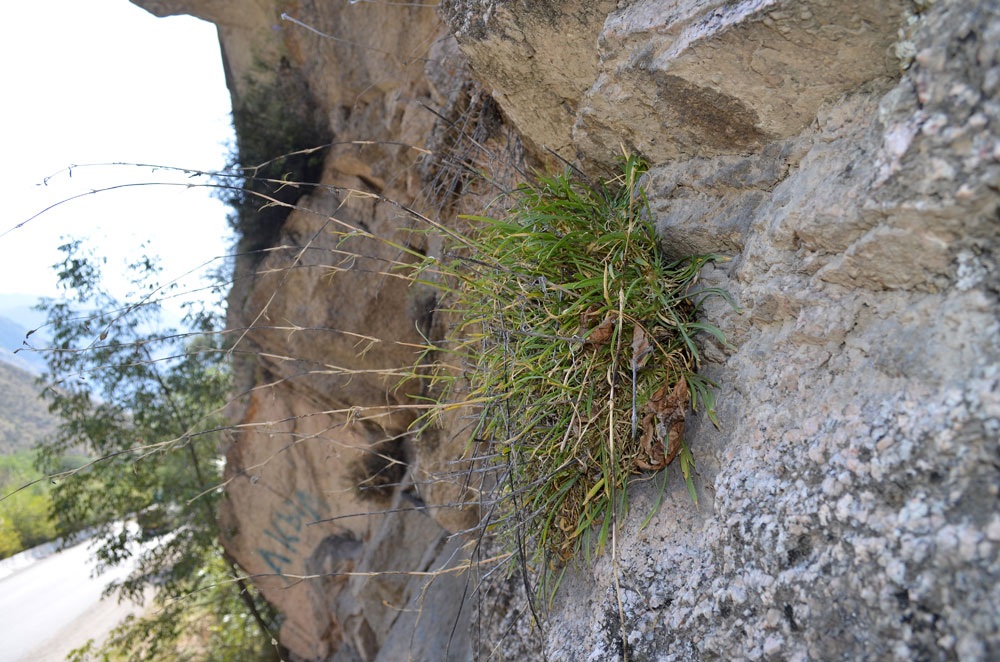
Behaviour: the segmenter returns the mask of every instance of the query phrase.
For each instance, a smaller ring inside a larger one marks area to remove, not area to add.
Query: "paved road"
[[[125,578],[131,567],[119,566],[98,577],[94,577],[89,542],[83,542],[39,561],[13,575],[0,580],[0,662],[55,662],[63,660],[69,651],[84,644],[91,637],[100,640],[126,615],[142,609],[128,603],[118,604],[115,598],[100,600],[101,593],[109,580]]]

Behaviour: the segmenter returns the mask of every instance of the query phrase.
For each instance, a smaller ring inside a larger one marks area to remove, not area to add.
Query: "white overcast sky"
[[[53,203],[95,188],[146,181],[188,181],[182,176],[128,167],[82,168],[53,177],[45,187],[41,180],[73,163],[138,162],[207,170],[222,168],[231,139],[230,100],[225,84],[215,26],[191,17],[156,18],[125,0],[34,0],[4,3],[5,34],[0,43],[0,87],[6,100],[0,106],[0,180],[3,192],[0,234]],[[60,236],[84,237],[109,258],[105,271],[109,290],[121,297],[129,290],[120,269],[125,260],[145,252],[159,256],[167,274],[175,277],[229,250],[226,208],[203,188],[141,187],[102,193],[65,203],[0,238],[0,294],[56,295],[56,278],[51,266],[59,260]]]

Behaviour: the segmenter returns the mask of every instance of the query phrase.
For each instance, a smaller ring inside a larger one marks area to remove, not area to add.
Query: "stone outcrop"
[[[519,130],[534,144],[549,147],[569,158],[579,155],[603,164],[624,148],[641,153],[653,162],[692,156],[755,153],[775,139],[798,134],[813,121],[820,106],[872,80],[887,81],[899,72],[899,62],[891,48],[913,5],[906,0],[876,3],[781,0],[729,2],[671,2],[644,0],[628,3],[600,2],[538,2],[525,7],[514,1],[450,0],[445,11],[475,71]]]
[[[255,328],[240,341],[254,361],[244,366],[240,426],[227,456],[226,546],[248,572],[286,617],[280,639],[299,660],[495,659],[508,660],[822,660],[826,659],[987,660],[1000,657],[1000,270],[1000,8],[989,2],[826,2],[819,0],[636,0],[629,2],[446,0],[440,10],[387,3],[295,3],[141,0],[156,13],[189,12],[217,22],[236,95],[253,53],[302,77],[337,141],[374,140],[393,144],[334,146],[326,156],[320,188],[300,199],[261,262],[247,264],[231,299],[231,326]],[[442,332],[432,292],[405,287],[385,266],[409,258],[370,235],[431,252],[434,239],[411,236],[412,219],[389,199],[452,223],[456,208],[478,206],[455,164],[518,159],[520,146],[505,131],[517,131],[532,159],[553,152],[591,167],[605,168],[625,146],[650,160],[646,184],[653,219],[669,253],[717,253],[730,258],[703,272],[702,284],[728,290],[741,309],[709,301],[703,315],[727,334],[731,348],[701,337],[705,373],[719,383],[719,428],[693,415],[686,435],[697,462],[699,505],[691,504],[680,476],[670,474],[662,507],[646,528],[639,527],[656,489],[634,487],[633,514],[618,537],[618,557],[569,570],[541,629],[533,628],[519,577],[477,579],[478,600],[461,573],[434,574],[467,561],[461,530],[475,523],[475,511],[441,507],[463,499],[462,484],[442,479],[464,448],[461,439],[443,434],[438,444],[416,444],[407,434],[415,385],[394,387],[423,335]],[[283,10],[326,36],[280,19]],[[368,576],[387,569],[429,574]]]
[[[668,499],[646,530],[637,530],[654,490],[634,490],[635,511],[615,566],[608,557],[565,582],[551,614],[544,648],[550,661],[622,659],[657,660],[734,659],[992,659],[1000,650],[994,626],[999,587],[1000,403],[997,242],[1000,170],[997,37],[1000,19],[997,8],[945,2],[914,18],[914,61],[885,66],[904,8],[879,2],[880,17],[851,32],[829,13],[819,34],[849,33],[858,51],[843,70],[816,75],[818,60],[795,54],[809,39],[796,26],[805,14],[821,15],[810,2],[788,3],[779,19],[749,3],[729,3],[724,17],[708,12],[687,20],[687,25],[717,24],[717,32],[698,36],[721,46],[701,49],[680,31],[647,29],[645,6],[675,4],[636,2],[607,18],[600,40],[616,65],[606,79],[630,95],[586,94],[573,131],[582,152],[611,154],[613,145],[589,139],[587,116],[594,116],[605,135],[624,139],[657,162],[647,178],[651,208],[665,246],[678,254],[716,252],[733,258],[704,275],[703,284],[728,289],[743,310],[712,304],[705,317],[726,331],[735,350],[705,340],[706,372],[720,383],[720,430],[701,420],[688,430],[698,458],[700,507],[691,506],[678,476],[668,485]],[[673,129],[662,123],[672,104],[698,104],[681,93],[663,106],[653,85],[637,92],[632,71],[641,60],[645,71],[685,71],[684,78],[739,100],[752,130],[704,136],[697,121]],[[772,66],[736,74],[761,42],[789,50]],[[752,39],[756,30],[778,30],[788,20],[788,39]],[[807,98],[778,103],[791,84]],[[660,10],[657,26],[675,25],[672,13]],[[839,6],[834,12],[850,22],[860,15]]]
[[[465,622],[467,611],[448,589],[462,576],[447,574],[432,582],[428,573],[463,563],[467,553],[449,534],[479,521],[475,507],[422,510],[425,500],[440,504],[462,501],[462,481],[431,477],[452,470],[465,441],[445,440],[416,449],[407,431],[420,410],[411,407],[421,384],[398,385],[428,335],[435,335],[434,294],[401,280],[397,269],[434,242],[415,233],[410,205],[439,214],[466,176],[448,165],[421,162],[426,145],[445,145],[453,158],[469,147],[452,127],[458,122],[484,145],[490,142],[495,113],[472,97],[467,67],[432,9],[380,3],[340,3],[335,10],[320,3],[137,1],[156,14],[189,13],[217,23],[234,105],[240,151],[262,160],[311,146],[308,136],[332,136],[334,144],[322,151],[317,186],[259,188],[282,202],[241,224],[243,249],[261,249],[238,259],[228,324],[240,330],[233,350],[239,394],[230,412],[237,426],[226,454],[226,497],[221,516],[224,546],[282,615],[280,641],[297,660],[397,660],[402,649],[426,659],[465,659],[469,645],[465,624],[452,637],[453,621]],[[388,569],[428,574],[373,577],[351,575]]]

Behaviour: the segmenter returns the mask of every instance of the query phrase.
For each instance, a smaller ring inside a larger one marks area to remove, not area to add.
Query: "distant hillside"
[[[58,420],[48,412],[46,405],[38,395],[39,388],[35,383],[35,377],[25,370],[0,362],[0,455],[6,455],[17,451],[34,447],[39,440],[54,432]]]
[[[40,353],[28,351],[22,351],[15,354],[14,351],[21,347],[27,333],[28,329],[16,321],[0,315],[0,361],[39,375],[45,369],[45,362],[43,357]],[[33,336],[33,339],[40,336]]]
[[[0,294],[0,361],[39,375],[45,368],[44,356],[36,352],[24,351],[14,354],[14,351],[20,348],[29,330],[39,328],[45,321],[45,314],[33,308],[40,300],[40,296],[25,294]],[[48,328],[38,331],[32,338],[36,345],[43,346],[47,344]]]

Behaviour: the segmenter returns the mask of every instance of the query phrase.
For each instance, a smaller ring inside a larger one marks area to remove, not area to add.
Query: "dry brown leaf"
[[[640,326],[636,324],[633,331],[633,336],[631,346],[633,354],[633,367],[638,368],[643,367],[648,360],[651,353],[651,346],[648,338],[646,334]]]
[[[666,466],[662,442],[655,439],[656,433],[656,416],[650,413],[645,415],[642,422],[643,431],[640,440],[641,453],[634,459],[636,466],[643,470],[658,471]]]
[[[657,414],[661,419],[672,418],[678,414],[683,419],[689,395],[685,378],[680,378],[672,390],[668,391],[668,384],[664,383],[649,399],[644,407],[646,411]]]
[[[685,420],[682,412],[680,419],[675,421],[669,430],[666,457],[665,456],[664,466],[668,465],[676,456],[680,450],[684,435],[685,427]]]
[[[609,342],[613,335],[615,324],[615,319],[609,316],[595,328],[589,335],[587,339],[587,343],[598,346],[603,345]]]
[[[580,324],[581,334],[591,329],[596,321],[600,316],[600,309],[597,305],[592,305],[580,314]]]
[[[671,391],[666,383],[651,396],[644,407],[645,415],[642,422],[643,432],[639,442],[643,453],[635,459],[635,464],[642,469],[655,471],[666,467],[676,456],[680,449],[684,434],[688,392],[686,381],[682,377]]]

